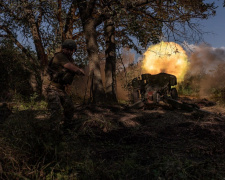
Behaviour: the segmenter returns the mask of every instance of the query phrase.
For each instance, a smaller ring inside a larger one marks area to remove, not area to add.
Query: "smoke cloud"
[[[214,48],[206,45],[203,45],[199,46],[192,46],[192,53],[190,53],[189,60],[190,62],[189,69],[186,75],[186,79],[191,77],[195,77],[195,81],[193,83],[197,84],[199,85],[200,93],[199,91],[201,97],[205,97],[210,95],[214,89],[220,90],[225,89],[225,49],[224,47],[220,48]]]

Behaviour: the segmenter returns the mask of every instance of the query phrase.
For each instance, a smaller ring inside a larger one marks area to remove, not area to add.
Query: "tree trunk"
[[[116,89],[116,55],[115,36],[115,29],[113,21],[110,19],[109,19],[105,21],[105,30],[104,28],[105,34],[106,47],[105,54],[106,59],[105,70],[105,81],[106,97],[108,101],[113,102],[117,102]]]
[[[66,18],[66,24],[65,22],[64,32],[62,38],[63,42],[66,39],[72,39],[73,37],[73,29],[74,29],[73,25],[75,21],[78,18],[75,15],[76,9],[77,11],[77,6],[73,3],[72,3]]]
[[[62,39],[63,42],[65,39],[63,39],[63,28],[62,13],[62,0],[58,0],[58,8],[57,17],[59,24],[59,32],[60,36]]]
[[[42,42],[42,40],[40,34],[39,28],[41,19],[41,17],[37,20],[35,19],[35,15],[33,13],[32,8],[33,7],[29,6],[25,8],[25,11],[27,15],[27,19],[29,23],[29,26],[32,36],[36,50],[38,58],[38,60],[40,60],[41,67],[43,67],[42,70],[44,70],[47,64],[47,56],[44,49]]]
[[[105,94],[103,86],[100,68],[100,64],[99,60],[98,51],[97,36],[95,24],[95,20],[92,18],[91,18],[83,24],[84,33],[86,38],[86,42],[88,55],[89,61],[90,71],[90,75],[92,79],[92,87],[93,103],[104,102],[105,100]]]
[[[43,82],[44,77],[46,73],[47,67],[47,65],[48,59],[43,46],[38,27],[37,28],[36,23],[33,23],[31,27],[31,30],[34,41],[34,44],[36,49],[38,60],[40,61],[41,69],[40,76],[41,74],[41,82]],[[40,92],[41,90],[41,95],[45,94],[44,90],[46,90],[42,87],[41,86]],[[42,84],[40,85],[42,86]]]
[[[38,58],[39,61],[40,59],[41,64],[40,62],[42,69],[43,70],[44,70],[48,60],[47,61],[47,56],[45,52],[44,47],[43,47],[41,38],[39,32],[38,28],[37,28],[34,23],[31,28],[32,36],[33,34],[34,43],[36,50]]]

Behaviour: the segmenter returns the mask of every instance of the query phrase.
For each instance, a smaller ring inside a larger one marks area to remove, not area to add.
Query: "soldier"
[[[62,44],[62,50],[58,53],[56,53],[49,63],[47,73],[44,84],[46,93],[47,93],[48,107],[50,109],[51,113],[51,117],[50,117],[52,125],[56,125],[55,128],[58,128],[62,121],[65,128],[69,126],[71,123],[73,116],[74,112],[74,108],[72,100],[65,90],[66,86],[71,84],[73,80],[75,74],[82,75],[84,75],[84,71],[76,66],[73,62],[74,61],[72,57],[73,53],[77,50],[76,44],[73,40],[69,39],[66,39]]]

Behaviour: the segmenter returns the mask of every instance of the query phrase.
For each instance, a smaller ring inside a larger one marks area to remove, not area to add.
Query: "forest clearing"
[[[215,48],[204,41],[204,36],[209,34],[201,29],[201,23],[215,16],[218,8],[217,1],[163,0],[63,0],[0,0],[0,179],[7,180],[145,180],[218,180],[225,180],[225,47]],[[225,6],[225,2],[219,6]]]

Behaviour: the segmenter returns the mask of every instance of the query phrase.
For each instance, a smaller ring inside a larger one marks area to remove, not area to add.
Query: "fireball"
[[[156,74],[161,73],[166,73],[174,75],[177,77],[178,82],[181,82],[184,78],[185,73],[187,72],[188,66],[188,59],[186,53],[183,48],[179,45],[173,42],[161,42],[161,43],[154,45],[150,46],[144,54],[142,69],[143,69],[144,73]]]

